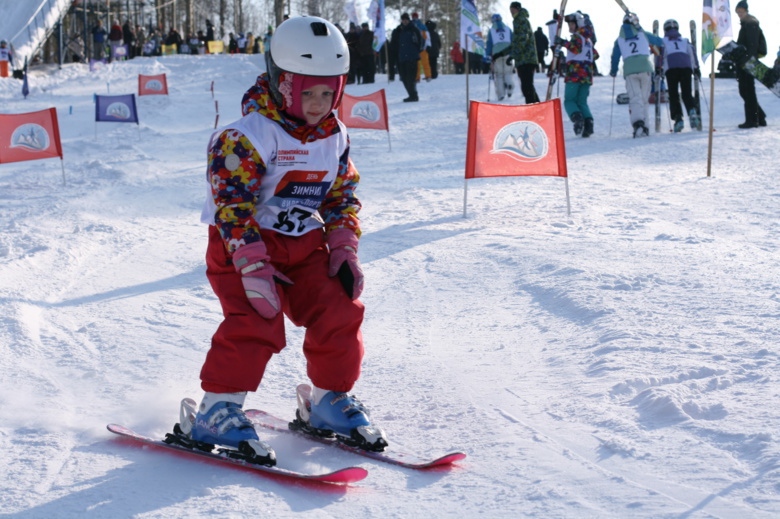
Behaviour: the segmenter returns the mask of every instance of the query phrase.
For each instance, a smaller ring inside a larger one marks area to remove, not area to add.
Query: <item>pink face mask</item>
[[[303,113],[300,93],[317,85],[324,85],[334,90],[333,104],[330,108],[329,112],[333,110],[341,95],[344,85],[344,76],[324,77],[310,76],[288,73],[283,73],[278,90],[283,94],[285,100],[283,110],[288,114],[300,120],[305,121],[306,119]]]

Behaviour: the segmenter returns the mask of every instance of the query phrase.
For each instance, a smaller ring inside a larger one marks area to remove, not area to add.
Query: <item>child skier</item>
[[[569,30],[572,35],[570,41],[559,37],[555,43],[567,49],[567,57],[566,62],[567,70],[565,80],[566,85],[564,107],[574,125],[574,133],[583,137],[588,137],[594,133],[594,119],[587,103],[590,89],[593,82],[593,63],[598,56],[592,42],[593,32],[592,26],[581,12],[576,12],[565,16],[564,20],[568,23]]]
[[[669,103],[671,117],[674,121],[674,132],[679,133],[684,127],[682,108],[680,102],[680,90],[692,130],[698,128],[700,116],[697,111],[691,88],[693,70],[699,75],[698,59],[695,50],[688,40],[680,35],[678,22],[672,18],[663,23],[664,37],[663,68],[668,83]]]
[[[204,396],[197,410],[192,399],[183,400],[179,435],[199,446],[221,445],[236,448],[250,462],[275,465],[275,453],[258,435],[242,409],[247,392],[257,390],[271,356],[285,348],[284,316],[306,329],[303,349],[312,386],[298,386],[299,422],[312,433],[349,437],[367,450],[382,450],[387,443],[383,432],[369,422],[368,412],[356,398],[348,394],[359,376],[364,347],[360,328],[365,308],[358,300],[363,287],[363,275],[357,255],[360,230],[357,214],[361,206],[354,193],[360,178],[349,157],[349,141],[346,128],[332,113],[341,100],[349,67],[349,51],[343,35],[335,26],[321,18],[304,16],[287,19],[277,29],[266,53],[267,73],[261,74],[242,100],[244,117],[213,134],[209,147],[207,172],[209,191],[202,219],[210,224],[206,274],[223,308],[224,319],[215,334],[200,375]]]

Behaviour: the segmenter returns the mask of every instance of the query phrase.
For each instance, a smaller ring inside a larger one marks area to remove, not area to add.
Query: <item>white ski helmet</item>
[[[563,18],[567,22],[575,22],[577,27],[581,28],[585,26],[585,19],[581,11],[576,11],[576,12],[568,14]]]
[[[677,21],[673,19],[668,19],[670,20],[665,21],[663,27],[664,31],[675,30],[679,30],[679,25]]]
[[[331,77],[347,75],[350,66],[349,51],[345,38],[339,29],[325,19],[312,16],[301,16],[288,19],[277,27],[265,57],[271,93],[277,103],[281,104],[281,95],[278,90],[279,80],[282,71],[308,76]]]

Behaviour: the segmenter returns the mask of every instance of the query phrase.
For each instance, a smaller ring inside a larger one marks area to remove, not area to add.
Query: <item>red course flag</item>
[[[338,110],[339,114],[339,119],[349,128],[360,128],[385,130],[389,131],[389,124],[386,99],[384,89],[365,96],[359,97],[350,96],[344,92],[341,104]]]
[[[567,168],[560,98],[551,101],[527,105],[512,106],[491,104],[472,101],[470,106],[465,179],[505,176],[552,176],[567,177]]]
[[[138,93],[139,97],[145,95],[168,95],[168,91],[166,75],[165,73],[152,76],[138,75]]]
[[[0,163],[7,163],[58,157],[62,159],[63,155],[59,132],[57,115],[55,107],[40,111],[20,114],[0,114]]]

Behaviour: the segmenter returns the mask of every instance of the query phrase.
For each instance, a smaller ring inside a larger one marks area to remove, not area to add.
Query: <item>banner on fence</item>
[[[111,47],[112,57],[114,59],[124,59],[128,58],[129,54],[129,45],[117,45]]]
[[[224,51],[224,42],[219,40],[214,41],[208,41],[208,52],[211,54],[222,54]]]

